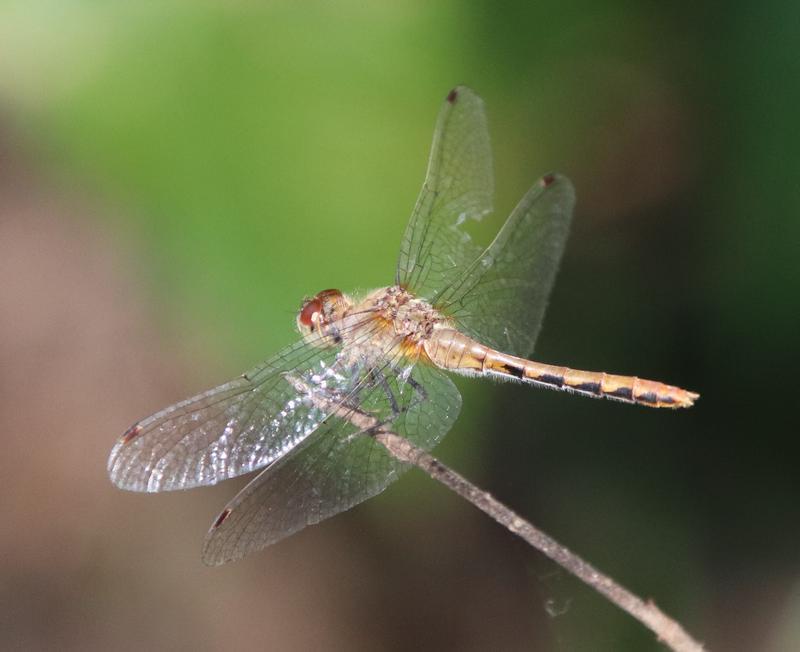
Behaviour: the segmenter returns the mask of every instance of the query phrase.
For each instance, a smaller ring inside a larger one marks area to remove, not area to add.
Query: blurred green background
[[[474,87],[486,102],[495,153],[497,212],[480,227],[487,241],[531,182],[551,169],[571,176],[578,193],[577,217],[535,357],[543,361],[655,378],[699,391],[703,399],[689,412],[656,411],[508,385],[459,380],[467,407],[437,454],[633,591],[653,599],[713,650],[800,650],[800,571],[795,398],[800,318],[800,255],[799,3],[771,0],[736,9],[712,3],[600,1],[567,3],[198,2],[186,3],[1,2],[0,9],[0,432],[3,439],[0,546],[0,647],[4,649],[265,649],[659,650],[651,634],[469,507],[416,472],[363,506],[234,565],[209,570],[200,564],[199,546],[207,526],[242,481],[184,494],[141,496],[119,492],[106,480],[105,461],[113,441],[135,419],[244,370],[294,338],[294,315],[302,298],[326,287],[361,290],[391,282],[401,234],[422,180],[436,113],[447,90],[460,82]]]

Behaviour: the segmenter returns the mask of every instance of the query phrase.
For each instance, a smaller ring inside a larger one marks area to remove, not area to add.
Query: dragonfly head
[[[352,302],[340,291],[336,289],[328,289],[320,292],[310,299],[305,299],[297,316],[297,327],[307,341],[321,345],[335,345],[341,343],[341,338],[337,324],[345,315]]]

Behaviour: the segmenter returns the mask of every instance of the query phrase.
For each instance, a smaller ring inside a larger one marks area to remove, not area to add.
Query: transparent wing
[[[451,91],[444,103],[437,120],[426,178],[402,241],[396,276],[397,284],[403,286],[424,298],[431,298],[436,291],[454,281],[481,252],[461,226],[467,219],[479,219],[492,210],[493,183],[491,150],[485,113],[482,100],[469,88],[457,87]]]
[[[525,357],[530,355],[539,332],[547,303],[566,241],[575,201],[573,185],[565,177],[551,174],[542,178],[526,194],[512,213],[494,240],[458,281],[443,289],[434,299],[435,305],[454,318],[459,328],[485,344],[514,355]]]
[[[453,383],[441,372],[432,367],[419,365],[406,378],[382,370],[379,378],[358,399],[358,406],[332,416],[304,445],[265,469],[232,500],[208,532],[202,556],[206,564],[215,565],[240,558],[248,553],[265,547],[303,528],[339,513],[381,492],[407,469],[407,465],[397,462],[365,430],[365,426],[380,424],[384,428],[402,435],[425,449],[430,449],[438,443],[452,426],[460,410],[461,398]]]
[[[343,361],[337,348],[317,348],[305,342],[299,342],[234,380],[169,407],[137,423],[127,431],[112,449],[108,464],[110,478],[118,487],[129,490],[155,492],[209,485],[264,467],[299,444],[318,427],[328,414],[318,406],[298,398],[297,391],[285,378],[287,372],[304,375],[308,380],[334,388],[343,396],[357,388],[359,377]],[[373,327],[365,326],[359,338],[370,338]]]

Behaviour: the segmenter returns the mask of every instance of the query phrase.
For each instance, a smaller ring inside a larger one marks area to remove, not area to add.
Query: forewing
[[[512,213],[492,243],[464,274],[459,281],[443,289],[434,300],[435,305],[454,318],[459,327],[482,342],[508,353],[524,357],[530,355],[539,332],[547,303],[567,238],[575,201],[572,183],[563,176],[552,174],[542,178],[526,194]]]
[[[426,450],[436,445],[450,429],[460,410],[461,397],[449,378],[433,367],[420,365],[414,368],[407,380],[385,373],[386,384],[375,382],[350,411],[333,415],[306,444],[264,470],[234,498],[220,515],[206,537],[203,553],[205,564],[214,565],[238,559],[251,552],[265,547],[305,527],[344,511],[381,492],[407,469],[408,465],[397,461],[363,429],[363,416],[368,415],[382,423],[381,427],[404,436]],[[387,385],[397,405],[392,405]]]
[[[304,342],[300,342],[279,353],[261,365],[232,381],[171,406],[137,423],[124,434],[113,448],[108,463],[109,475],[116,486],[127,490],[152,492],[191,488],[202,485],[210,485],[263,467],[295,447],[314,431],[325,418],[326,412],[318,406],[298,398],[297,391],[286,379],[285,374],[291,372],[316,379],[342,395],[354,387],[357,381],[341,363],[338,349],[318,348]],[[366,327],[361,337],[368,338],[371,332]]]
[[[431,298],[436,291],[454,281],[481,252],[461,225],[468,219],[479,219],[492,210],[493,183],[491,151],[487,123],[482,100],[470,89],[462,86],[452,90],[445,100],[436,125],[426,178],[402,241],[396,279],[398,283],[424,298]]]

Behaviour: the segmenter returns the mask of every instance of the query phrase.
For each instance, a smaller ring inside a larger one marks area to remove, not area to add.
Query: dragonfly
[[[392,457],[373,436],[378,431],[395,433],[428,451],[437,445],[457,420],[463,399],[447,372],[510,381],[657,408],[689,408],[699,395],[677,387],[636,377],[578,370],[529,360],[566,241],[576,197],[571,182],[560,174],[546,174],[526,193],[488,247],[479,247],[465,226],[491,213],[494,187],[490,141],[483,101],[473,90],[462,86],[449,91],[439,112],[425,180],[404,235],[393,284],[356,297],[331,288],[303,301],[295,320],[302,339],[235,379],[162,410],[130,427],[114,445],[107,465],[112,482],[123,490],[157,492],[192,488],[259,471],[220,513],[206,535],[202,554],[205,564],[216,565],[241,558],[375,496],[400,477],[409,465]]]

